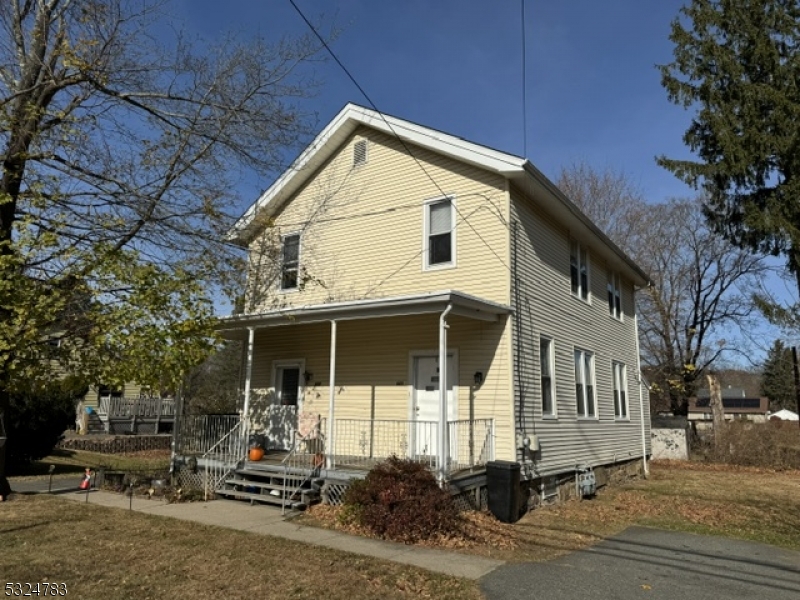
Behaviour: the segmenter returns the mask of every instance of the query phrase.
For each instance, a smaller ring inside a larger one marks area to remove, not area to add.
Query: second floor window
[[[608,293],[608,302],[610,315],[618,319],[622,319],[621,302],[621,279],[619,274],[609,270],[608,275],[607,291]]]
[[[280,286],[281,290],[293,290],[298,288],[299,259],[300,245],[300,234],[292,234],[282,237],[281,266],[281,273]]]
[[[586,249],[575,241],[570,241],[570,266],[571,288],[572,294],[584,300],[588,300],[588,292],[589,288],[588,275],[588,259]]]
[[[426,250],[425,267],[433,267],[454,264],[453,210],[452,199],[447,198],[425,204]]]

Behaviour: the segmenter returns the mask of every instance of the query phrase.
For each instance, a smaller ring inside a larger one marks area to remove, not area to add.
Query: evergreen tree
[[[770,399],[770,410],[776,411],[786,408],[791,410],[796,409],[792,353],[790,348],[784,346],[781,340],[776,340],[767,355],[764,365],[761,386],[761,393]]]
[[[659,157],[658,162],[688,184],[704,188],[707,193],[704,204],[706,215],[716,231],[741,247],[760,253],[783,255],[800,291],[800,142],[797,125],[800,114],[800,3],[781,0],[692,0],[672,24],[670,39],[675,45],[673,63],[660,66],[662,81],[671,102],[698,110],[683,138],[698,160],[681,160]]]

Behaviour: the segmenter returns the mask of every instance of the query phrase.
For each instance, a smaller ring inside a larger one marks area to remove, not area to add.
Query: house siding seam
[[[515,406],[519,434],[538,435],[542,451],[529,466],[539,477],[573,470],[577,464],[598,465],[634,459],[642,454],[639,388],[637,368],[634,295],[632,283],[622,277],[622,322],[609,315],[606,291],[607,269],[588,245],[590,301],[586,302],[572,296],[570,288],[569,231],[553,221],[518,189],[511,187],[511,218],[518,235],[515,268],[517,276],[512,283],[511,304],[518,317],[512,321],[513,337],[518,346],[512,354],[516,373]],[[578,419],[575,397],[573,352],[576,347],[594,352],[596,419]],[[541,334],[554,339],[556,419],[542,419],[538,341]],[[617,421],[614,415],[612,361],[619,361],[627,365],[628,410],[629,420]],[[646,436],[649,441],[649,410],[646,409]]]
[[[297,306],[356,299],[397,296],[448,289],[452,289],[507,305],[509,292],[500,273],[506,270],[500,259],[508,254],[506,180],[502,177],[417,147],[412,147],[412,158],[398,140],[367,127],[361,127],[353,133],[337,152],[310,177],[307,183],[276,212],[273,221],[279,233],[302,230],[301,264],[312,278],[300,291],[273,294],[281,306]],[[444,195],[453,196],[457,205],[456,267],[423,271],[424,202]],[[353,143],[365,139],[369,145],[367,163],[353,168]],[[261,303],[252,312],[269,309],[269,304]],[[254,252],[258,242],[253,242],[249,249]]]

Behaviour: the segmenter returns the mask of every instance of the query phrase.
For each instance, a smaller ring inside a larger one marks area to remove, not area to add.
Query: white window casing
[[[612,371],[614,391],[614,406],[615,418],[619,420],[629,420],[627,384],[627,369],[624,363],[612,361]]]
[[[589,273],[588,254],[586,248],[578,242],[574,240],[570,240],[570,271],[571,291],[573,295],[585,301],[589,302]]]
[[[451,197],[443,197],[426,201],[424,205],[423,258],[423,270],[433,270],[445,268],[451,268],[456,266],[456,259],[455,200]]]
[[[596,388],[594,374],[594,354],[588,351],[576,348],[574,352],[575,379],[576,401],[577,414],[579,418],[597,418]]]
[[[541,336],[539,345],[541,402],[542,416],[545,418],[553,418],[557,417],[555,372],[554,355],[554,342],[552,338],[545,336]]]
[[[293,291],[299,289],[299,282],[301,241],[301,237],[299,233],[290,233],[281,237],[281,258],[279,286],[281,291]]]

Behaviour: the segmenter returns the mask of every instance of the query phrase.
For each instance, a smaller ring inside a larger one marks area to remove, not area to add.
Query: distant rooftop
[[[724,398],[745,398],[746,396],[745,390],[743,388],[733,387],[729,387],[721,389],[723,399]],[[697,398],[710,398],[710,393],[708,389],[702,389],[697,392]]]

